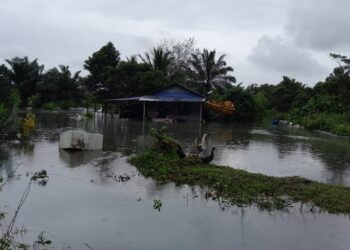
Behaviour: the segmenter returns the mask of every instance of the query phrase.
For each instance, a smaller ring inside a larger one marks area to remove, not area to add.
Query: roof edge
[[[206,97],[193,90],[192,90],[189,88],[181,84],[177,83],[173,83],[168,85],[151,92],[147,95],[152,95],[162,90],[169,88],[173,86],[179,86],[179,87],[184,89],[198,96],[206,99]]]

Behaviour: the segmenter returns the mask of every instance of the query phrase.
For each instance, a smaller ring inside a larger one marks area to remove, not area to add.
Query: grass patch
[[[179,159],[175,152],[168,151],[165,153],[155,149],[148,149],[130,159],[131,164],[135,165],[140,172],[147,177],[151,177],[160,182],[174,182],[178,184],[182,184],[197,185],[209,188],[214,192],[216,196],[221,197],[232,204],[239,206],[245,206],[256,204],[259,208],[269,210],[286,208],[294,202],[299,202],[317,206],[323,211],[331,213],[339,213],[350,214],[350,188],[336,185],[330,185],[308,180],[300,177],[273,177],[260,174],[256,174],[245,171],[222,166],[218,166],[210,164],[202,164],[195,158],[189,158]]]
[[[42,109],[51,111],[60,109],[60,108],[59,104],[58,104],[54,102],[50,102],[46,103],[42,105]]]
[[[284,120],[291,121],[296,124],[299,124],[310,130],[317,130],[324,131],[332,133],[336,135],[345,136],[350,136],[350,113],[339,114],[333,113],[317,113],[304,115],[296,114],[292,112],[288,113],[280,113],[276,115],[276,119],[280,120]]]

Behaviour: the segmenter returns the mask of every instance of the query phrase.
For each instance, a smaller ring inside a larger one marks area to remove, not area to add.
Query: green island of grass
[[[210,188],[216,197],[220,197],[224,200],[232,205],[243,206],[256,205],[260,208],[265,210],[284,209],[298,202],[318,207],[321,211],[325,211],[331,213],[336,213],[350,214],[350,187],[320,183],[299,177],[274,177],[261,174],[251,173],[246,171],[223,166],[219,166],[211,164],[202,164],[199,160],[194,157],[179,158],[174,150],[161,150],[157,147],[143,151],[130,159],[130,163],[137,167],[140,173],[147,177],[150,177],[162,183],[172,182],[179,184],[197,185],[204,188]]]

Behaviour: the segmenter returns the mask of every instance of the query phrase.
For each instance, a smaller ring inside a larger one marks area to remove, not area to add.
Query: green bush
[[[8,110],[3,103],[0,103],[0,128],[2,128],[4,126],[9,114],[9,111]]]
[[[51,102],[47,103],[46,102],[43,106],[42,104],[42,108],[45,110],[49,110],[51,111],[59,109],[60,107],[57,103]]]
[[[57,105],[59,105],[61,109],[66,110],[70,109],[72,107],[76,107],[77,105],[73,102],[75,101],[69,100],[67,101],[62,101]]]
[[[87,112],[83,115],[87,118],[93,118],[94,114],[93,113],[88,111],[89,112]]]
[[[340,125],[336,125],[335,128],[333,128],[331,132],[338,135],[349,136],[350,136],[350,124],[338,124]]]
[[[313,130],[317,130],[326,131],[339,135],[350,135],[350,131],[349,114],[341,114],[325,113],[322,113],[318,114],[314,114],[298,118],[296,118],[292,119],[293,122],[298,123],[304,126],[305,128]]]

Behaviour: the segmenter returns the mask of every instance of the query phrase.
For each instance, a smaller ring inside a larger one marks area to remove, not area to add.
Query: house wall
[[[185,120],[200,120],[200,107],[201,103],[195,102],[197,103],[189,102],[146,102],[146,111],[147,109],[146,116],[148,118],[165,118]]]

